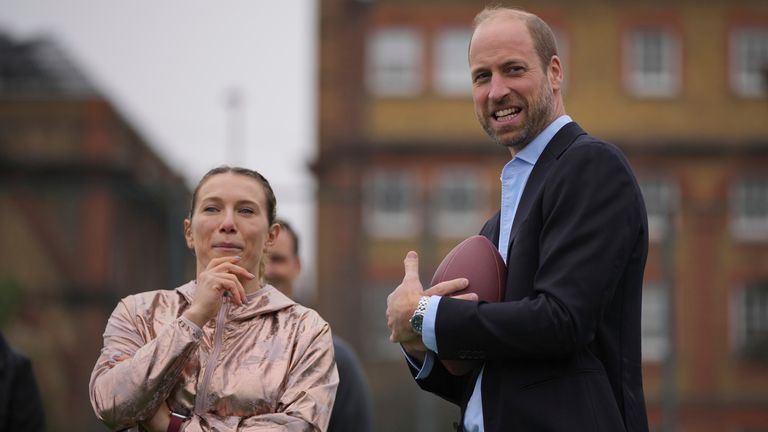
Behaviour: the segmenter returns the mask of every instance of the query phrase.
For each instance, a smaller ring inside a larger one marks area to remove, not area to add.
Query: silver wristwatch
[[[410,319],[410,323],[413,330],[416,334],[420,335],[422,334],[423,320],[427,307],[429,296],[422,296],[419,301],[418,305],[411,318]]]

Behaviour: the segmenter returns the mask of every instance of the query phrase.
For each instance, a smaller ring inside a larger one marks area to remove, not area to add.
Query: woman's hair
[[[276,199],[274,193],[270,184],[266,178],[256,171],[240,167],[232,167],[223,165],[212,169],[205,174],[197,184],[192,195],[189,212],[189,219],[191,220],[193,215],[199,191],[201,187],[209,178],[219,174],[232,173],[247,176],[253,178],[259,182],[263,188],[266,198],[267,210],[268,226],[272,226],[275,222],[276,218]]]

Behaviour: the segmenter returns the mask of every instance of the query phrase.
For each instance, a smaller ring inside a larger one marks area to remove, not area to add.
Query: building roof
[[[58,43],[46,37],[38,37],[34,39],[23,41],[18,41],[0,30],[0,96],[26,96],[30,97],[50,95],[80,97],[96,95],[98,92],[85,75],[70,61],[70,57]]]

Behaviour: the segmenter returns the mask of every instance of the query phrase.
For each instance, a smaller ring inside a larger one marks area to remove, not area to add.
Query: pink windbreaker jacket
[[[173,290],[159,290],[128,296],[119,303],[108,321],[104,335],[104,344],[90,379],[90,399],[97,416],[112,430],[140,431],[138,423],[151,417],[165,400],[172,411],[192,417],[183,427],[183,432],[326,431],[338,383],[330,327],[315,311],[295,303],[269,284],[248,296],[248,303],[238,307],[226,298],[217,317],[201,329],[181,315],[191,303],[196,285],[191,282]]]

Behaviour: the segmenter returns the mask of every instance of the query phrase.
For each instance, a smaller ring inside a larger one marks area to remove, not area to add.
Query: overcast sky
[[[294,223],[303,237],[302,255],[308,275],[313,271],[314,231],[314,182],[306,167],[315,155],[316,58],[316,0],[210,0],[0,0],[0,29],[18,40],[46,35],[56,40],[91,80],[116,106],[163,159],[192,186],[208,168],[224,163],[242,165],[257,169],[271,181],[277,194],[279,213]],[[240,93],[241,107],[237,112],[228,107],[228,94]],[[305,277],[305,286],[313,278]]]

